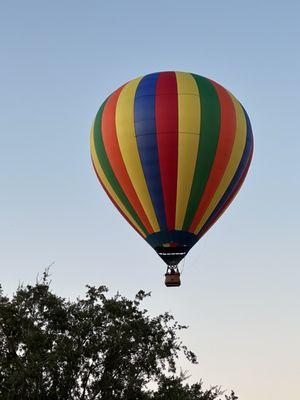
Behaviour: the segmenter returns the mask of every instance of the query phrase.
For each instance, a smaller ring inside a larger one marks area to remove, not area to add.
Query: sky
[[[279,400],[298,397],[300,370],[300,279],[299,232],[300,172],[299,161],[300,137],[298,133],[300,107],[300,3],[296,1],[167,1],[35,1],[2,1],[0,7],[0,188],[0,281],[6,294],[12,295],[19,283],[33,283],[51,263],[52,288],[58,295],[73,299],[84,294],[86,284],[108,286],[112,294],[118,291],[131,298],[140,288],[153,293],[144,305],[152,315],[166,311],[173,313],[178,321],[190,327],[181,337],[186,345],[198,355],[199,364],[191,367],[181,358],[180,367],[189,370],[193,380],[203,378],[205,385],[221,385],[225,389],[234,389],[242,400]],[[141,75],[164,70],[188,71],[214,79],[229,90],[242,102],[251,119],[255,143],[254,158],[247,178],[235,201],[218,222],[191,251],[186,259],[180,288],[168,289],[163,285],[164,265],[154,251],[143,241],[114,208],[99,185],[91,165],[89,150],[89,133],[94,116],[106,96],[127,81]]]

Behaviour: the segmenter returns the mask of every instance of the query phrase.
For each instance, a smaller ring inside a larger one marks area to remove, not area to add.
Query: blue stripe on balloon
[[[198,238],[202,237],[203,232],[205,232],[208,226],[213,224],[215,219],[217,218],[220,210],[228,200],[232,194],[234,190],[239,183],[244,171],[247,166],[249,158],[251,155],[253,144],[253,137],[251,125],[250,120],[247,113],[243,107],[245,116],[247,128],[246,141],[245,148],[240,162],[237,170],[229,186],[211,215],[207,221],[198,234]]]
[[[156,88],[156,84],[159,73],[153,73],[142,78],[136,90],[134,102],[134,120],[138,149],[145,178],[150,195],[156,214],[159,225],[161,230],[166,230],[167,228],[164,202],[161,179],[157,140],[156,133],[155,104]]]

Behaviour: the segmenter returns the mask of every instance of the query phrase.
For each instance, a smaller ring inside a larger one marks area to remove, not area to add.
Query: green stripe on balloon
[[[132,217],[144,233],[147,235],[149,234],[136,213],[122,189],[114,174],[105,150],[102,135],[101,123],[102,119],[103,110],[105,106],[106,100],[100,108],[96,116],[95,121],[93,132],[93,136],[95,148],[98,160],[105,174],[108,181],[118,197]]]
[[[200,134],[200,138],[198,147],[198,151],[193,180],[183,227],[183,230],[188,230],[192,222],[200,201],[205,189],[215,156],[219,137],[220,127],[220,106],[217,93],[212,83],[207,79],[196,74],[192,74],[197,84],[200,98],[201,115]]]

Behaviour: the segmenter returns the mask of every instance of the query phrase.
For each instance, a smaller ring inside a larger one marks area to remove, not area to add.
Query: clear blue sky
[[[300,277],[299,234],[300,171],[299,162],[300,50],[299,1],[251,1],[150,1],[2,1],[0,7],[0,133],[1,137],[0,154],[0,244],[1,282],[6,293],[11,294],[19,282],[34,282],[38,273],[52,262],[53,288],[59,295],[73,298],[84,292],[84,284],[104,284],[129,296],[141,288],[152,291],[152,299],[146,303],[152,313],[170,310],[180,322],[191,326],[182,339],[199,355],[199,365],[190,369],[194,379],[203,378],[207,384],[220,384],[227,388],[234,388],[242,400],[281,400],[299,397],[300,355]],[[245,184],[229,210],[191,252],[186,261],[182,288],[169,291],[163,285],[164,265],[147,244],[140,239],[115,210],[98,184],[91,166],[89,151],[89,130],[96,111],[106,96],[123,83],[137,76],[160,70],[176,70],[189,71],[212,78],[226,87],[243,103],[251,118],[255,140],[254,160]]]

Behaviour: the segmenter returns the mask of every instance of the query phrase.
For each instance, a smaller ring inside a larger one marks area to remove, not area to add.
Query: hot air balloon
[[[112,93],[101,106],[94,121],[91,131],[91,155],[94,168],[100,182],[110,199],[130,225],[139,233],[157,253],[167,265],[166,286],[180,286],[180,278],[178,265],[188,252],[219,218],[229,205],[239,190],[246,176],[251,162],[253,150],[253,137],[249,117],[240,102],[222,86],[210,79],[191,73],[170,71],[153,73],[130,81]]]

